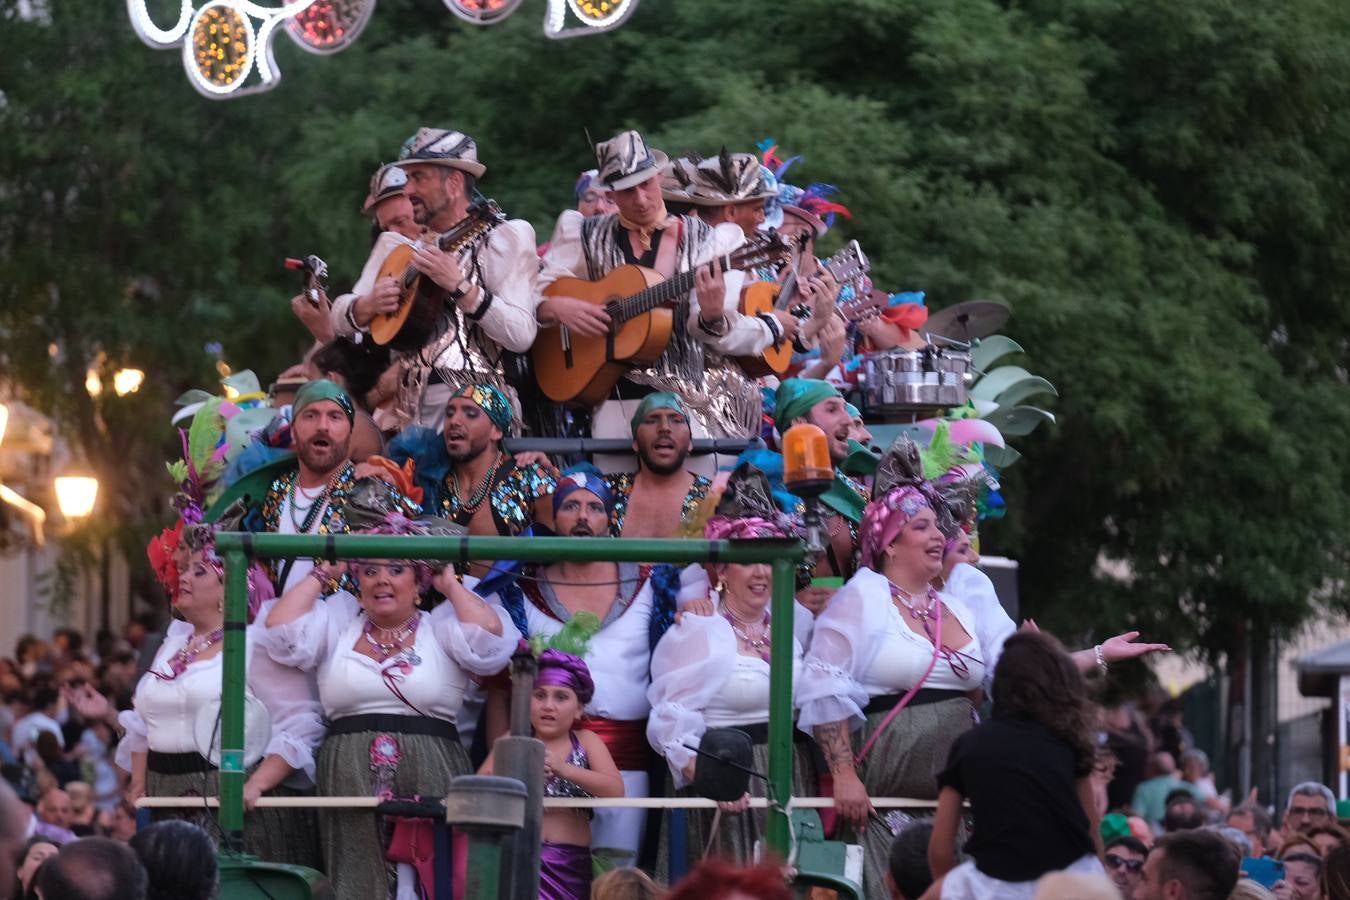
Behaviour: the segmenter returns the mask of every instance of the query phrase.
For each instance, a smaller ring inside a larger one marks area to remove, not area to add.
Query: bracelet
[[[484,287],[480,286],[480,301],[474,311],[465,314],[466,318],[471,321],[477,321],[481,320],[488,310],[496,296]]]
[[[724,336],[729,328],[729,323],[725,314],[714,323],[706,322],[701,315],[698,318],[698,326],[701,331],[713,337],[720,337]]]
[[[776,317],[771,314],[762,312],[756,314],[757,318],[761,319],[770,330],[773,346],[779,345],[782,340],[782,328]]]
[[[456,286],[448,292],[451,300],[457,302],[465,297],[472,288],[473,284],[469,278],[464,277]]]
[[[312,568],[308,574],[311,577],[320,585],[321,590],[325,593],[335,593],[339,586],[339,582],[331,576],[320,572],[317,568]]]
[[[1100,676],[1105,677],[1108,672],[1108,664],[1105,658],[1102,645],[1098,644],[1094,648],[1095,663]]]

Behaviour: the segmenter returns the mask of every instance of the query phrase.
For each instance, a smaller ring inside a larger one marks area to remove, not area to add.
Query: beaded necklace
[[[919,609],[914,603],[915,596],[891,583],[890,586],[892,598],[907,610],[912,618],[917,621],[926,621],[932,618],[939,598],[936,590],[932,586],[928,587],[925,595],[929,601],[925,607]]]
[[[308,533],[319,513],[326,503],[329,495],[342,471],[338,471],[328,481],[319,495],[306,507],[300,507],[297,501],[298,493],[303,493],[303,489],[298,488],[299,476],[298,471],[290,486],[288,507],[290,519],[298,533]],[[303,521],[297,521],[296,515],[297,511],[304,512]]]
[[[453,468],[450,473],[450,484],[452,495],[458,507],[458,513],[466,513],[470,515],[476,512],[486,499],[502,462],[503,454],[499,451],[492,465],[488,470],[468,501],[461,501],[458,480]]]
[[[223,638],[223,627],[212,631],[203,638],[198,638],[194,635],[185,645],[173,654],[168,661],[169,675],[151,669],[150,673],[164,681],[173,681],[183,674],[191,663],[195,661],[197,657]]]
[[[419,665],[422,660],[413,647],[405,643],[410,639],[415,637],[420,621],[420,613],[416,612],[401,624],[392,629],[384,628],[367,619],[363,627],[363,635],[369,647],[379,655],[379,662],[383,663],[392,657],[401,656],[410,664],[414,666]],[[375,635],[378,630],[387,641],[378,640]]]
[[[761,630],[758,637],[751,637],[748,630],[752,623],[744,622],[735,616],[728,608],[724,599],[720,604],[722,614],[731,627],[734,635],[745,644],[748,649],[757,654],[766,662],[770,661],[770,650],[771,646],[769,633],[770,617],[766,611],[760,624]]]

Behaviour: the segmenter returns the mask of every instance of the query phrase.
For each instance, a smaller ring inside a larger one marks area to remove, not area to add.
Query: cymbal
[[[937,335],[967,342],[976,338],[981,338],[992,334],[1006,322],[1010,315],[1010,307],[996,301],[974,300],[956,304],[933,313],[919,330],[924,335]]]

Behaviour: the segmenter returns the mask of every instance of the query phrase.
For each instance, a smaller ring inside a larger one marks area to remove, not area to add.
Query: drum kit
[[[967,401],[969,384],[973,381],[970,350],[974,342],[993,333],[1007,321],[1009,307],[992,301],[970,301],[946,308],[932,315],[919,331],[928,343],[921,349],[895,349],[863,354],[862,388],[865,414],[886,419],[916,419],[930,416],[940,409],[964,405]]]

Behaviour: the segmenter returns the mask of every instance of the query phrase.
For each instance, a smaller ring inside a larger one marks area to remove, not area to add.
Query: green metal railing
[[[508,559],[527,561],[768,564],[772,566],[770,711],[768,778],[771,798],[784,805],[790,796],[793,761],[792,677],[795,570],[807,550],[801,541],[762,539],[734,541],[549,537],[330,535],[288,535],[233,533],[217,534],[215,545],[225,564],[225,621],[224,625],[219,818],[227,850],[242,852],[243,839],[245,636],[247,601],[247,569],[251,558],[408,559],[460,562]],[[766,837],[768,844],[783,860],[789,857],[792,824],[784,807],[770,803]]]

